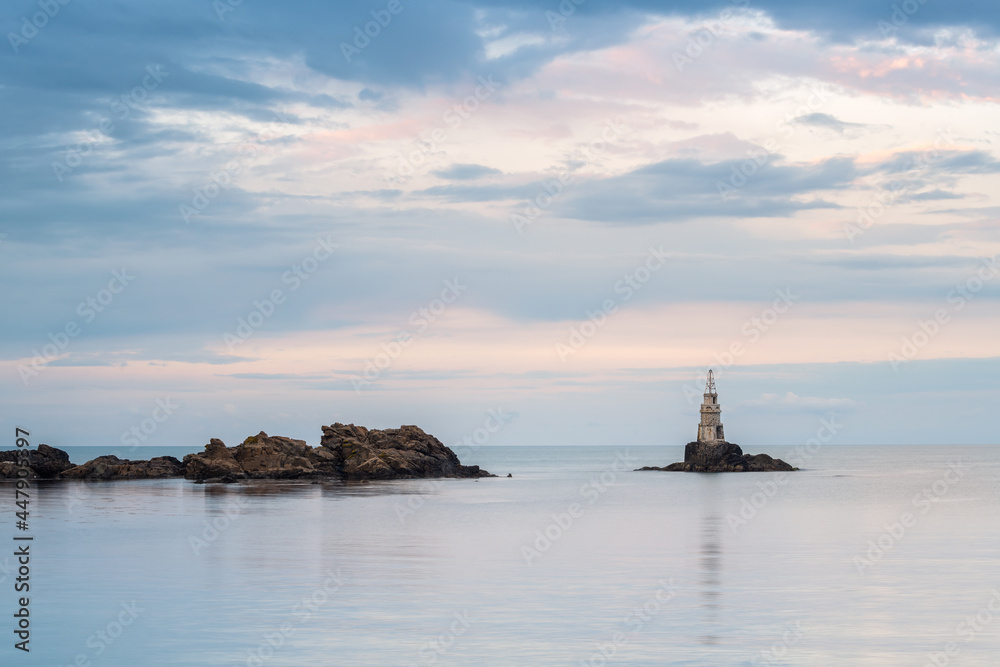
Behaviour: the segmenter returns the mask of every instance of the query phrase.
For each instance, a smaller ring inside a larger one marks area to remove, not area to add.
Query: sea
[[[777,446],[752,448],[799,464],[801,471],[787,473],[697,474],[633,470],[682,460],[682,447],[483,446],[462,459],[499,475],[494,478],[353,483],[296,481],[198,485],[181,479],[110,482],[37,482],[32,485],[28,531],[16,530],[13,483],[0,484],[7,507],[0,514],[0,596],[0,664],[59,666],[229,666],[424,665],[929,666],[1000,666],[1000,446],[854,446],[828,445],[809,449]],[[12,536],[30,536],[30,593],[14,592],[19,569]],[[30,653],[15,649],[20,596],[29,597]],[[74,463],[109,452],[98,448],[67,448]],[[185,448],[144,448],[132,458],[190,453]]]

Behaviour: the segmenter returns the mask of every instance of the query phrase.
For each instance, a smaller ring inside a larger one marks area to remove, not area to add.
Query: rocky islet
[[[26,461],[29,478],[103,480],[152,479],[182,477],[198,482],[232,482],[248,479],[331,479],[356,481],[427,478],[433,477],[474,478],[495,476],[475,466],[464,466],[452,450],[417,426],[405,425],[397,429],[376,430],[354,425],[337,423],[324,427],[320,446],[311,448],[305,441],[260,432],[234,447],[227,447],[223,441],[213,438],[202,452],[187,455],[181,460],[168,456],[137,461],[122,459],[112,455],[98,457],[80,465],[72,465],[66,452],[43,444],[27,453],[15,450],[0,453],[0,478],[16,478]]]

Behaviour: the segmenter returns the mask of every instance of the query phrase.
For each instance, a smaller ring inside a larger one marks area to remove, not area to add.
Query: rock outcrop
[[[233,447],[227,447],[223,441],[213,438],[203,452],[186,455],[182,462],[170,456],[157,457],[147,461],[124,460],[112,455],[98,457],[81,465],[73,465],[64,451],[42,444],[36,450],[0,452],[0,478],[15,478],[18,468],[18,461],[25,458],[29,461],[32,478],[58,478],[95,480],[150,479],[181,477],[201,482],[208,481],[233,482],[245,479],[341,479],[347,481],[360,481],[440,477],[473,478],[494,476],[476,466],[463,466],[452,450],[416,426],[403,426],[399,429],[371,430],[361,426],[337,424],[324,426],[320,447],[310,447],[305,441],[260,433]]]
[[[64,471],[74,467],[65,451],[41,443],[36,449],[26,450],[12,450],[0,452],[0,479],[16,479],[19,466],[18,462],[26,453],[29,471],[27,478],[31,479],[42,478],[56,478]]]
[[[476,466],[463,466],[452,450],[416,426],[403,426],[399,429],[371,430],[361,426],[338,424],[324,426],[320,447],[312,448],[303,441],[261,433],[230,449],[219,440],[213,439],[204,452],[184,457],[184,475],[187,479],[230,481],[249,478],[285,479],[310,478],[335,478],[350,481],[443,477],[471,478],[493,476]]]
[[[202,453],[186,455],[183,460],[185,478],[199,480],[232,477],[241,478],[245,477],[243,470],[233,456],[229,448],[220,439],[212,438]]]
[[[61,476],[68,479],[106,480],[157,479],[183,476],[183,463],[177,459],[169,456],[155,457],[150,460],[133,461],[126,459],[120,459],[112,454],[99,457],[80,465],[72,467],[64,471]]]
[[[242,479],[291,479],[317,477],[341,477],[336,454],[321,447],[312,449],[305,441],[279,436],[270,436],[263,431],[233,448],[227,448],[221,440],[213,438],[203,453],[186,455],[184,459],[184,476],[189,479],[231,481]]]
[[[746,455],[738,445],[724,441],[715,443],[691,442],[686,445],[684,461],[671,464],[665,467],[646,466],[637,470],[679,471],[686,472],[754,472],[777,471],[794,471],[799,469],[779,459],[775,459],[766,454]]]
[[[463,466],[452,450],[416,426],[404,426],[398,429],[371,430],[361,426],[337,424],[324,426],[320,447],[312,448],[303,441],[261,433],[232,448],[227,448],[221,440],[213,439],[203,453],[187,455],[184,459],[184,475],[187,479],[230,481],[249,478],[286,479],[309,478],[336,478],[350,481],[442,477],[475,477],[492,476],[477,466]]]
[[[435,438],[416,426],[405,425],[398,429],[369,430],[364,427],[336,423],[330,426],[324,426],[321,446],[335,455],[337,464],[345,480],[395,479],[438,477],[451,477],[472,478],[494,476],[476,466],[463,466],[452,450]]]

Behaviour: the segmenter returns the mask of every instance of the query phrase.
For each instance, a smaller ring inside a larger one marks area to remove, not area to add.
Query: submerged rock
[[[36,449],[0,451],[0,479],[12,479],[18,477],[17,473],[19,466],[18,462],[27,454],[28,467],[30,471],[27,478],[57,478],[63,471],[74,467],[65,451],[41,443]]]
[[[754,472],[777,471],[794,471],[799,469],[779,459],[775,459],[766,454],[746,455],[738,445],[724,441],[719,441],[714,443],[700,442],[691,442],[686,445],[684,461],[671,464],[665,467],[646,466],[637,470],[679,471],[686,472]]]

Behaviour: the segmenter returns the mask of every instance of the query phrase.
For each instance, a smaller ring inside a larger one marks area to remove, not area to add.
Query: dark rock
[[[685,447],[684,463],[688,465],[694,470],[707,470],[713,468],[721,468],[727,471],[737,469],[744,464],[744,456],[741,448],[736,444],[723,441],[716,444],[712,444],[697,442],[690,442]]]
[[[17,477],[18,463],[27,454],[28,467],[30,471],[27,478],[57,478],[63,471],[73,467],[66,452],[45,444],[40,444],[36,449],[0,451],[0,479],[12,479]]]
[[[183,458],[184,475],[187,479],[204,480],[223,477],[230,475],[242,477],[246,475],[230,451],[220,439],[212,438],[203,453],[189,454]]]
[[[512,474],[508,473],[507,478],[512,478]]]
[[[747,470],[751,472],[766,471],[795,471],[799,468],[794,467],[780,459],[775,459],[766,454],[758,454],[756,455],[745,455],[745,459],[747,466]]]
[[[303,441],[279,436],[270,436],[264,432],[248,438],[238,446],[229,448],[220,440],[214,438],[203,453],[191,454],[184,458],[185,475],[188,479],[231,482],[241,479],[264,479],[335,478],[350,481],[436,477],[481,477],[490,475],[476,466],[462,466],[454,452],[416,426],[404,426],[399,429],[371,430],[355,425],[335,424],[323,427],[322,445],[313,449]]]
[[[254,436],[249,437],[239,445],[229,448],[220,440],[213,438],[203,453],[189,454],[184,458],[185,476],[189,479],[231,483],[244,479],[293,479],[313,477],[339,477],[335,454],[320,448],[312,449],[305,441],[279,436],[270,436],[263,431]]]
[[[122,479],[156,479],[182,476],[197,482],[233,483],[246,479],[343,479],[347,481],[441,477],[477,478],[494,476],[476,466],[463,466],[454,452],[435,438],[415,426],[403,426],[399,429],[371,430],[359,426],[338,424],[324,426],[321,446],[313,448],[301,440],[260,433],[231,448],[213,437],[203,452],[186,455],[182,462],[172,457],[157,457],[147,461],[124,460],[112,455],[99,457],[78,466],[73,465],[64,451],[42,445],[36,450],[0,452],[0,478],[16,477],[19,460],[28,460],[31,471],[30,477],[60,477],[71,479],[113,480]]]
[[[334,454],[336,464],[345,480],[426,478],[433,477],[449,477],[474,478],[495,476],[475,466],[463,466],[452,450],[435,438],[413,425],[404,425],[398,429],[370,430],[359,426],[336,423],[330,426],[324,426],[321,446]]]
[[[261,431],[258,435],[249,437],[240,445],[232,449],[233,457],[247,476],[251,478],[291,479],[314,476],[329,476],[338,474],[334,455],[330,452],[320,449],[315,450],[303,441],[279,436],[269,436]]]
[[[255,436],[251,436],[235,447],[229,448],[220,440],[213,438],[203,453],[189,454],[184,458],[185,476],[189,479],[231,483],[244,479],[293,479],[313,477],[340,477],[335,454],[322,448],[312,448],[305,441],[279,436],[270,436],[262,431]]]
[[[779,459],[775,459],[766,454],[745,455],[740,447],[733,443],[723,441],[716,443],[691,442],[686,445],[684,462],[673,463],[665,467],[646,466],[637,470],[679,471],[686,472],[753,472],[776,471],[794,471],[799,469]]]
[[[68,479],[113,480],[138,479],[157,479],[178,477],[183,474],[182,462],[171,456],[155,457],[147,461],[140,461],[124,460],[112,455],[98,457],[81,465],[72,467],[64,471],[61,476]]]

